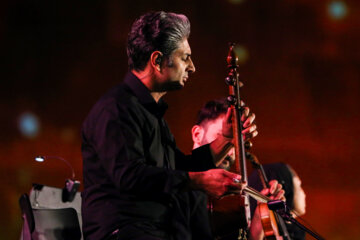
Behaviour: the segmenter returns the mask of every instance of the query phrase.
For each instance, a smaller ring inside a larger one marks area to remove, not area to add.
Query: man
[[[193,149],[195,149],[206,144],[210,143],[216,139],[222,132],[223,126],[223,122],[226,116],[228,109],[228,104],[226,99],[219,99],[215,100],[209,101],[199,110],[196,122],[191,131],[192,135],[193,145]],[[248,107],[244,107],[244,114],[241,119],[245,125],[249,126],[250,131],[246,137],[247,138],[253,137],[257,135],[256,125],[253,122],[255,118],[255,114],[250,112]],[[224,169],[229,170],[231,166],[234,162],[235,153],[233,148],[231,148],[222,160],[218,162],[217,167]]]
[[[207,102],[198,112],[196,123],[192,128],[193,149],[196,149],[215,140],[218,136],[222,134],[223,126],[223,122],[226,117],[228,109],[228,104],[225,98],[221,99],[213,100]],[[261,240],[264,238],[264,234],[261,222],[260,216],[257,214],[253,216],[250,228],[249,238],[253,240]],[[280,199],[284,200],[284,190],[282,190],[282,185],[275,180],[270,181],[270,189],[264,189],[260,192],[265,195],[271,194],[273,199]],[[235,159],[235,153],[232,147],[220,162],[219,160],[216,167],[229,170]],[[249,108],[244,106],[244,115],[242,118],[246,125],[250,126],[255,131],[249,131],[253,137],[257,135],[256,126],[253,122],[255,118],[255,114],[249,114]],[[237,239],[237,236],[230,235],[225,239]],[[256,209],[256,201],[252,201],[252,208]],[[205,203],[203,203],[202,209],[205,209]],[[256,188],[260,191],[263,188]],[[248,116],[246,120],[244,116]],[[203,194],[197,193],[201,196]]]
[[[130,71],[125,78],[123,83],[112,89],[95,104],[83,124],[82,135],[82,144],[84,189],[82,196],[83,233],[85,239],[145,239],[149,240],[170,239],[192,239],[192,232],[189,220],[196,203],[192,190],[200,190],[211,196],[219,198],[227,194],[239,194],[244,186],[238,181],[241,176],[215,167],[232,146],[231,111],[227,112],[222,133],[211,143],[193,151],[190,156],[186,156],[177,149],[173,136],[163,118],[167,105],[160,99],[166,92],[181,89],[195,69],[191,56],[191,51],[188,41],[190,30],[190,23],[184,15],[161,12],[146,13],[135,21],[128,36],[127,54]],[[244,133],[251,137],[257,127],[251,125],[252,118],[244,126]]]

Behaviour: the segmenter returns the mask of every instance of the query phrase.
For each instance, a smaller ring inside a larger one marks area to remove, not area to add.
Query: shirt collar
[[[124,84],[128,86],[137,98],[138,98],[140,103],[149,111],[156,116],[160,118],[164,115],[168,107],[168,105],[161,98],[157,104],[147,87],[141,82],[141,80],[136,77],[132,72],[128,72],[124,80]]]

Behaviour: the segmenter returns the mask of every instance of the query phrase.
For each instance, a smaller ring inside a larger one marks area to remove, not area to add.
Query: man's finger
[[[245,134],[253,132],[257,129],[257,125],[256,124],[252,124],[241,132],[244,134]]]
[[[244,188],[247,184],[247,182],[243,182],[241,177],[242,176],[235,173],[227,172],[229,171],[224,171],[224,173],[228,179],[228,187],[232,190],[237,189],[235,190],[240,190]]]
[[[256,137],[258,135],[258,131],[255,131],[251,133],[247,133],[245,136],[245,140],[246,140]]]
[[[242,179],[241,175],[227,171],[224,170],[223,174],[227,177],[231,179],[232,179],[233,182],[241,182],[241,177]]]
[[[244,85],[240,80],[239,83],[240,88]],[[238,76],[239,78],[239,73]]]
[[[243,127],[246,128],[250,126],[254,121],[256,116],[255,115],[254,113],[251,113],[247,118],[243,124]]]
[[[244,122],[248,116],[250,112],[250,109],[247,107],[243,107],[243,109],[241,117],[241,121]]]

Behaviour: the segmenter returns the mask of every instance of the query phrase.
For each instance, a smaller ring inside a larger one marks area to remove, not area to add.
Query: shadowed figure
[[[305,200],[306,196],[304,191],[301,185],[301,181],[299,177],[295,171],[288,165],[283,163],[273,163],[269,164],[264,164],[263,167],[266,175],[269,181],[273,180],[277,180],[282,186],[285,191],[286,204],[291,211],[293,217],[301,216],[305,214],[306,203]],[[285,222],[288,231],[290,235],[291,239],[295,240],[300,239],[305,239],[305,232],[300,229],[296,226],[290,223]],[[248,180],[248,185],[260,191],[263,188],[258,171],[253,171]],[[253,217],[256,211],[255,209],[257,205],[256,200],[251,199],[251,213]]]

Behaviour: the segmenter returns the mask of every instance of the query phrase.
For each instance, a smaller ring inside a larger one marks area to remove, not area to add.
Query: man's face
[[[202,139],[201,144],[202,145],[210,143],[216,139],[221,133],[222,135],[222,125],[225,115],[220,115],[217,119],[208,121],[203,124],[202,125],[202,126],[204,130],[204,134]]]
[[[190,73],[195,72],[195,68],[191,58],[191,50],[187,39],[182,40],[184,41],[179,42],[178,48],[169,56],[169,59],[162,63],[161,70],[161,77],[160,84],[163,91],[175,90],[180,89],[184,87],[185,83],[188,79]]]

